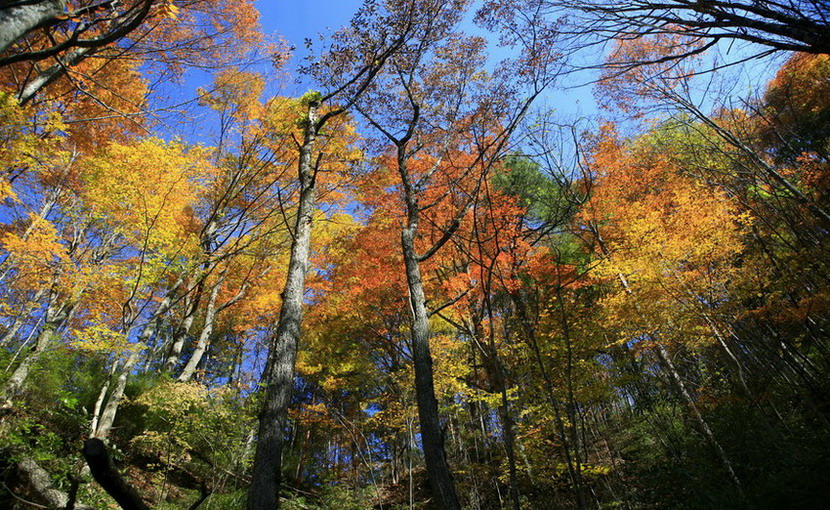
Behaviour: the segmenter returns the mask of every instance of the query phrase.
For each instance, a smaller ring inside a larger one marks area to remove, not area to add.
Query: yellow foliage
[[[722,191],[681,172],[672,162],[672,154],[666,150],[656,151],[648,143],[648,139],[636,141],[630,148],[622,145],[607,131],[593,153],[594,164],[601,172],[590,202],[583,212],[583,218],[597,227],[607,252],[595,270],[597,277],[616,282],[618,288],[602,301],[610,323],[619,328],[621,342],[669,324],[680,325],[689,339],[706,338],[708,333],[700,318],[701,299],[715,301],[725,294],[727,286],[735,272],[731,261],[743,248],[741,230],[748,222],[747,216],[738,212],[737,205]],[[624,277],[633,295],[629,295],[619,284],[619,276]]]
[[[0,91],[0,166],[10,174],[27,172],[37,174],[43,179],[51,175],[63,181],[66,177],[65,170],[71,159],[70,153],[62,149],[62,137],[55,135],[67,129],[61,115],[47,106],[42,113],[38,114],[30,109],[21,107],[14,95]],[[8,198],[16,199],[16,195],[12,188],[11,183],[3,179],[0,185],[0,200]]]
[[[113,222],[116,230],[139,247],[148,251],[173,250],[180,252],[195,249],[197,243],[193,211],[198,199],[198,181],[211,173],[212,168],[206,159],[207,151],[200,147],[187,147],[179,142],[167,142],[154,138],[148,138],[129,145],[111,144],[85,163],[83,195],[93,214]]]
[[[235,67],[221,69],[214,77],[213,90],[199,89],[200,103],[220,112],[226,112],[238,122],[255,121],[260,120],[264,112],[264,107],[260,101],[260,97],[263,93],[265,85],[264,79],[261,74],[242,71]]]
[[[70,343],[72,347],[94,353],[112,353],[119,354],[131,351],[141,347],[130,343],[124,334],[113,330],[102,324],[97,324],[81,330],[77,329],[71,330],[74,338]]]
[[[295,369],[298,374],[304,376],[309,376],[314,375],[320,373],[323,368],[323,365],[318,363],[313,365],[308,363],[307,358],[308,356],[306,351],[302,351],[298,353],[298,357],[296,362]]]
[[[52,223],[36,214],[32,214],[26,233],[20,234],[9,231],[0,237],[0,245],[8,253],[9,259],[17,270],[15,285],[25,287],[34,288],[44,285],[55,273],[55,269],[58,265],[67,263],[69,259],[66,247],[61,243],[59,235],[55,227]]]
[[[161,421],[155,428],[149,427],[141,434],[132,439],[131,445],[139,451],[165,458],[170,455],[169,462],[175,464],[189,460],[188,450],[192,448],[190,441],[194,431],[198,437],[210,433],[209,424],[203,418],[209,415],[212,419],[227,421],[233,419],[226,407],[214,404],[211,399],[211,391],[203,385],[195,382],[182,383],[166,380],[157,384],[134,400],[136,404],[146,406],[148,415]]]

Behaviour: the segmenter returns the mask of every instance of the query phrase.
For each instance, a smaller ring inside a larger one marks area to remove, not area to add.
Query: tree
[[[26,104],[42,91],[61,79],[78,80],[88,79],[96,73],[77,66],[94,57],[94,69],[99,70],[127,55],[145,64],[145,71],[154,68],[155,72],[179,75],[186,66],[195,64],[220,67],[241,59],[244,54],[262,46],[263,38],[258,26],[258,14],[251,2],[233,2],[205,0],[133,0],[126,2],[84,0],[68,3],[64,0],[38,0],[34,1],[11,1],[0,7],[0,55],[0,66],[3,70],[3,80],[14,84],[20,104]],[[43,66],[41,62],[53,62],[50,66]]]
[[[328,162],[317,145],[319,137],[328,124],[343,117],[366,91],[387,61],[400,50],[409,39],[415,26],[426,21],[416,5],[409,2],[393,2],[380,12],[372,2],[367,2],[355,16],[350,27],[336,35],[331,50],[312,71],[325,78],[322,83],[329,91],[325,93],[309,92],[302,98],[302,105],[306,110],[297,123],[302,130],[298,143],[298,201],[295,215],[290,256],[280,311],[263,376],[264,403],[259,418],[253,482],[248,492],[247,506],[248,510],[266,510],[279,504],[280,477],[283,436],[287,420],[287,411],[294,384],[295,359],[300,338],[305,280],[309,265],[311,233],[318,179]],[[341,51],[343,42],[359,46],[365,58],[355,62],[353,53]],[[340,72],[320,75],[318,69],[336,65]],[[324,111],[320,108],[330,104]]]
[[[0,20],[0,31],[4,35],[0,39],[0,52],[4,51],[13,43],[34,29],[43,27],[50,28],[56,25],[66,23],[70,20],[78,22],[69,38],[61,44],[55,43],[50,49],[29,55],[22,54],[18,59],[31,58],[46,58],[63,50],[74,46],[83,47],[99,47],[116,41],[138,27],[148,15],[155,2],[151,0],[136,2],[122,12],[112,12],[114,7],[110,2],[102,2],[83,6],[66,13],[67,2],[63,0],[44,0],[29,3],[13,2],[6,3],[2,8]],[[96,34],[96,25],[102,25],[106,27],[104,34]],[[105,15],[102,11],[110,11]]]
[[[819,0],[799,0],[785,3],[749,0],[711,1],[677,0],[658,1],[638,0],[623,3],[603,0],[581,0],[574,2],[560,2],[556,0],[545,0],[546,4],[570,18],[564,31],[577,40],[609,41],[613,39],[626,40],[670,34],[682,36],[694,44],[675,46],[670,54],[658,59],[629,60],[616,64],[621,67],[630,67],[645,63],[677,60],[701,53],[723,40],[746,41],[766,48],[765,53],[776,51],[796,51],[819,54],[830,53],[830,37],[828,32],[830,13],[826,2]]]
[[[503,34],[504,45],[515,46],[519,57],[504,62],[491,77],[484,72],[484,40],[456,32],[467,2],[426,2],[423,9],[431,22],[421,29],[401,57],[394,58],[389,69],[375,85],[366,99],[358,103],[357,110],[378,133],[378,137],[391,147],[379,157],[379,164],[398,174],[401,215],[401,247],[407,281],[411,326],[411,341],[420,427],[428,475],[434,497],[443,508],[454,509],[460,507],[444,448],[444,439],[434,387],[433,362],[429,343],[431,331],[421,265],[433,257],[453,236],[474,203],[492,165],[501,157],[510,137],[532,102],[553,79],[555,65],[543,49],[553,45],[556,33],[543,23],[538,4],[513,3],[516,9],[510,17],[498,17],[498,13],[482,13],[479,18],[484,25]],[[423,238],[422,223],[436,221],[441,234],[433,239]],[[517,32],[523,28],[530,30],[533,37],[522,38]],[[435,210],[449,210],[448,216],[432,218]]]
[[[616,121],[582,132],[547,109],[536,116],[531,109],[562,67],[561,36],[592,13],[570,10],[571,19],[552,19],[557,0],[366,0],[353,20],[305,59],[301,72],[316,90],[297,97],[264,97],[272,83],[264,66],[244,64],[278,47],[260,44],[251,3],[220,0],[156,0],[142,23],[118,40],[96,47],[83,46],[134,2],[93,4],[70,0],[71,19],[57,19],[18,38],[0,56],[22,60],[0,66],[0,472],[0,506],[82,507],[115,505],[174,508],[398,508],[424,505],[445,508],[814,508],[828,500],[830,271],[828,252],[830,67],[827,53],[793,53],[766,86],[737,89],[722,68],[703,69],[718,29],[691,33],[679,26],[630,26],[610,47],[595,93]],[[155,118],[165,89],[194,64],[214,75],[188,102]],[[661,4],[667,16],[726,8],[728,4],[676,1]],[[746,9],[808,12],[809,3],[739,2]],[[208,145],[193,144],[176,119],[192,112]],[[1,14],[44,6],[44,0],[5,2]],[[583,0],[580,5],[619,5],[618,20],[645,5]],[[28,58],[71,40],[80,42],[39,61]],[[474,36],[463,32],[476,5]],[[87,465],[100,483],[88,483]]]

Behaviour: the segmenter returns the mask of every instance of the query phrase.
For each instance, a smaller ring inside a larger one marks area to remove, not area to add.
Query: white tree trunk
[[[186,364],[177,380],[180,382],[189,382],[193,376],[207,349],[209,342],[217,312],[216,303],[217,296],[221,286],[221,281],[212,288],[207,306],[204,325],[201,331],[192,355]]]
[[[14,2],[14,6],[0,7],[0,52],[5,51],[9,46],[32,30],[44,24],[55,20],[66,11],[66,0],[41,0],[32,2]]]

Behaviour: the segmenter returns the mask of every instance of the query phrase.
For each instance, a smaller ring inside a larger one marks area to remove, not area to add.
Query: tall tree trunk
[[[440,508],[447,510],[460,510],[460,506],[455,490],[444,447],[444,434],[440,425],[437,401],[435,395],[433,372],[433,363],[429,345],[430,331],[419,262],[415,247],[418,224],[418,214],[417,203],[408,199],[408,225],[403,228],[401,238],[409,292],[410,309],[412,318],[411,334],[416,396],[422,441],[428,475],[434,497]]]
[[[146,347],[149,341],[154,335],[162,317],[170,310],[176,290],[183,281],[181,277],[162,300],[159,306],[142,331],[129,356],[120,369],[115,369],[114,372],[118,372],[118,376],[114,381],[110,380],[103,387],[99,397],[102,401],[108,389],[112,386],[112,391],[106,399],[106,404],[101,411],[100,416],[93,416],[93,426],[90,437],[106,439],[111,431],[118,409],[122,400],[128,379],[141,357],[141,353]]]
[[[705,419],[701,413],[696,403],[671,359],[670,355],[659,339],[657,340],[655,351],[660,362],[668,372],[673,383],[682,399],[689,409],[695,422],[709,445],[716,453],[728,474],[730,479],[741,492],[742,486],[740,481],[735,472],[731,462]]]
[[[312,158],[318,129],[318,102],[310,100],[298,166],[300,193],[289,263],[279,319],[275,335],[270,346],[268,359],[263,377],[265,397],[259,416],[258,437],[252,472],[252,482],[248,492],[247,505],[248,510],[272,510],[279,507],[279,493],[281,474],[281,459],[287,415],[287,410],[293,389],[296,354],[301,332],[302,308],[310,249],[310,240],[315,199],[315,170]]]
[[[59,297],[53,291],[45,315],[44,324],[38,335],[35,343],[28,355],[22,360],[6,383],[0,395],[0,402],[5,402],[16,395],[21,389],[27,378],[32,367],[49,347],[57,330],[62,327],[72,313],[77,303],[68,301],[58,302]]]
[[[495,341],[495,316],[492,303],[491,292],[492,266],[490,266],[486,280],[485,295],[485,302],[489,324],[488,329],[488,353],[492,360],[492,367],[499,390],[501,399],[501,404],[499,408],[500,418],[503,428],[504,444],[508,460],[510,497],[513,510],[521,510],[521,501],[518,480],[516,463],[514,423],[511,413],[510,405],[507,393],[508,385],[506,370],[500,358]],[[509,340],[509,329],[505,327],[504,336],[505,340]]]
[[[198,309],[203,288],[203,282],[200,282],[195,290],[195,295],[185,299],[185,316],[174,332],[173,341],[162,368],[162,372],[172,372],[178,364],[181,353],[190,331]],[[197,278],[204,278],[201,274]]]
[[[700,412],[696,403],[672,361],[670,356],[661,339],[654,338],[656,346],[654,350],[661,364],[669,372],[670,378],[679,395],[691,412],[692,417],[709,445],[715,452],[741,496],[744,497],[742,485],[734,470],[730,460],[715,436],[708,423]],[[617,276],[627,296],[633,300],[633,304],[642,321],[652,329],[650,320],[641,310],[634,294],[624,274],[620,272]],[[597,229],[592,227],[604,257],[610,257],[609,251]]]
[[[500,417],[504,430],[504,440],[508,461],[510,490],[511,502],[514,510],[520,510],[521,504],[517,473],[515,449],[515,433],[513,429],[514,424],[510,409],[506,385],[501,385],[500,392],[501,396]]]
[[[237,294],[223,304],[217,306],[216,301],[225,279],[227,273],[223,271],[211,291],[206,309],[204,325],[200,334],[193,352],[177,380],[180,382],[188,382],[193,376],[210,344],[210,339],[214,329],[214,326],[217,315],[227,308],[235,304],[244,297],[248,287],[249,282],[247,281],[242,285]],[[232,368],[228,384],[232,386],[235,370]],[[237,361],[235,360],[241,356],[241,352],[235,357],[234,366],[242,360]],[[271,269],[266,269],[260,276],[268,272]]]
[[[136,346],[137,348],[133,350],[118,372],[117,378],[112,386],[112,390],[109,396],[98,420],[97,425],[91,436],[102,440],[107,438],[112,428],[119,407],[124,395],[129,376],[139,361],[141,356],[141,349]],[[105,387],[109,386],[108,382]]]
[[[205,315],[205,322],[200,334],[193,352],[190,358],[183,369],[177,380],[180,382],[188,382],[194,374],[208,346],[210,337],[212,333],[217,310],[216,303],[217,296],[221,286],[221,280],[212,289],[209,298]]]

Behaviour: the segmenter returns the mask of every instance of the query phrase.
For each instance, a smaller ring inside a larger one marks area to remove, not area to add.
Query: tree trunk
[[[195,291],[195,295],[185,299],[185,316],[175,331],[172,344],[167,357],[162,367],[162,372],[171,373],[179,362],[180,355],[188,336],[197,312],[203,287],[203,283],[199,283]],[[202,274],[197,277],[202,278]]]
[[[28,457],[22,460],[16,465],[19,479],[18,483],[26,486],[36,497],[36,503],[42,504],[41,508],[51,508],[60,509],[67,508],[71,499],[70,495],[54,487],[51,475],[32,458]],[[74,506],[75,510],[92,510],[92,507],[76,503]],[[26,507],[35,507],[35,504],[27,504]]]
[[[0,395],[0,401],[4,402],[13,397],[20,391],[28,376],[31,368],[48,348],[57,330],[64,324],[71,314],[76,304],[68,302],[56,303],[58,296],[53,294],[45,314],[44,325],[38,334],[36,342],[29,353],[20,363],[6,383]]]
[[[294,384],[294,368],[301,328],[303,301],[310,249],[310,239],[315,199],[315,170],[312,158],[318,129],[317,120],[318,102],[310,100],[298,167],[300,186],[300,194],[288,269],[279,319],[275,335],[272,341],[263,378],[265,397],[259,416],[258,437],[252,472],[252,482],[248,493],[247,510],[272,510],[279,507],[279,493],[281,473],[281,458],[287,415],[287,411]]]
[[[14,5],[0,7],[0,52],[5,51],[9,46],[32,30],[47,23],[54,21],[65,12],[66,0],[40,0],[29,2],[14,2]]]
[[[77,64],[92,54],[94,54],[93,48],[75,48],[65,56],[58,58],[59,62],[44,70],[29,81],[20,92],[18,96],[18,102],[22,105],[24,105],[33,99],[36,94],[62,77],[66,74],[68,68]]]
[[[83,455],[94,478],[99,484],[119,505],[124,510],[150,510],[135,488],[120,474],[106,448],[104,442],[96,438],[90,438],[84,443]]]
[[[221,281],[212,288],[207,306],[204,325],[201,331],[193,352],[177,380],[180,382],[188,382],[194,374],[208,346],[209,340],[212,333],[217,310],[216,305],[216,301],[218,293],[221,287]]]
[[[155,333],[160,317],[167,313],[172,305],[173,298],[177,288],[182,282],[181,278],[163,299],[157,309],[144,328],[131,353],[120,370],[117,379],[113,382],[108,380],[99,399],[105,394],[107,387],[112,386],[112,390],[100,415],[93,418],[94,427],[91,431],[91,437],[106,439],[110,432],[119,407],[122,400],[128,379],[130,375],[140,359],[141,354],[150,339]]]
[[[513,428],[513,420],[510,411],[506,385],[501,385],[501,396],[500,417],[504,431],[504,442],[508,460],[510,490],[511,502],[514,510],[520,510],[521,506],[516,464],[515,445],[515,434]]]
[[[669,373],[672,381],[682,399],[691,412],[692,416],[710,447],[715,451],[728,474],[730,479],[741,492],[742,485],[734,470],[731,462],[720,444],[716,438],[708,423],[702,415],[694,399],[686,387],[685,383],[674,365],[668,352],[659,340],[656,340],[656,346],[655,351],[660,362]]]
[[[409,292],[410,309],[412,318],[412,351],[415,375],[415,387],[421,435],[427,470],[434,498],[439,507],[446,510],[460,510],[460,506],[455,490],[444,448],[444,434],[440,425],[437,401],[435,397],[433,374],[433,362],[428,341],[431,336],[419,263],[414,244],[417,233],[417,204],[414,209],[409,207],[409,224],[403,228],[401,238]]]
[[[128,379],[140,358],[140,349],[135,349],[131,353],[120,370],[111,392],[91,437],[102,439],[107,438],[111,430],[119,407],[122,400]]]

